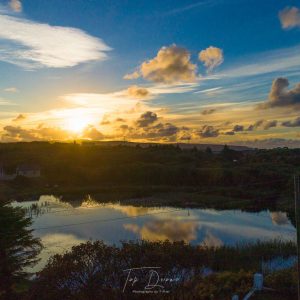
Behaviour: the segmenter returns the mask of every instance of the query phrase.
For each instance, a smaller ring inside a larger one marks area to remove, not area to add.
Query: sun
[[[66,121],[66,129],[75,133],[80,134],[84,129],[84,128],[88,126],[91,120],[84,116],[76,115],[72,117],[69,117]]]

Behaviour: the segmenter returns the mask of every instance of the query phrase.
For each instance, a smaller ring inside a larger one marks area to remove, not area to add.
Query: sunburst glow
[[[73,115],[75,116],[70,116],[67,118],[65,126],[67,130],[71,131],[75,133],[80,134],[84,129],[86,127],[90,124],[92,120],[87,116],[82,115],[78,114]]]

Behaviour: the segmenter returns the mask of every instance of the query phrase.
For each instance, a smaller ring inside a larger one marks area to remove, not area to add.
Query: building
[[[41,175],[41,171],[39,166],[35,165],[23,164],[24,165],[19,165],[16,169],[16,176],[22,176],[30,178],[40,177]]]

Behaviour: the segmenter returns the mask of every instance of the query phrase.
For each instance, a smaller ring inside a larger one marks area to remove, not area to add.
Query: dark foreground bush
[[[109,246],[100,241],[96,241],[74,246],[71,251],[61,255],[56,255],[51,258],[46,266],[38,275],[26,297],[31,300],[65,300],[72,299],[77,300],[94,299],[184,299],[230,299],[233,294],[244,295],[251,287],[254,272],[259,271],[261,257],[268,259],[276,256],[275,246],[285,250],[280,255],[295,255],[295,246],[291,243],[269,242],[250,245],[231,247],[209,248],[201,246],[193,246],[180,242],[149,242],[145,241],[135,242],[123,242],[121,247]],[[282,299],[292,299],[296,293],[295,270],[276,272],[266,277],[266,282],[271,288],[276,286],[276,293],[281,295]],[[211,273],[207,268],[212,268],[215,272]]]

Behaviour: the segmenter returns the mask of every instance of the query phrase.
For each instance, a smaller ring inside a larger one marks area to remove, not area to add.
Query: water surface
[[[31,201],[19,203],[14,201],[13,205],[26,207],[34,219],[33,226],[35,235],[40,237],[45,247],[41,255],[41,261],[35,269],[37,270],[43,267],[49,257],[54,254],[64,252],[72,246],[88,240],[95,240],[99,239],[109,244],[119,244],[120,240],[127,240],[146,239],[151,241],[168,239],[172,241],[183,240],[192,244],[205,244],[209,246],[231,245],[242,242],[261,240],[268,240],[278,238],[285,240],[295,240],[296,236],[295,229],[284,212],[274,212],[264,211],[257,213],[251,213],[234,210],[219,211],[211,209],[178,209],[171,207],[140,207],[116,204],[100,204],[89,198],[76,204],[65,202],[53,196],[41,196],[38,201]]]

